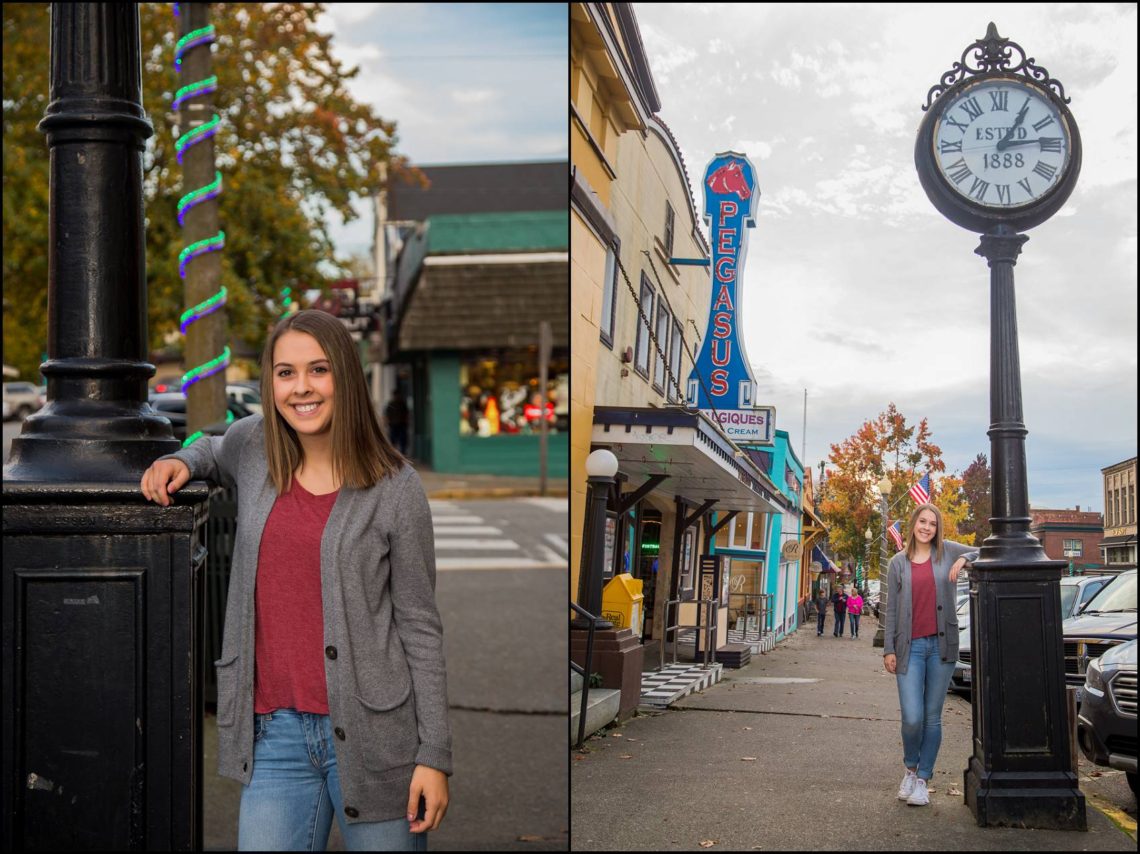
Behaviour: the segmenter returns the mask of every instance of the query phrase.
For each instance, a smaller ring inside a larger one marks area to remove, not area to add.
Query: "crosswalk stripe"
[[[476,534],[502,534],[502,530],[498,528],[489,526],[447,526],[437,525],[434,529],[435,535]]]
[[[568,552],[568,545],[566,539],[559,535],[551,533],[547,533],[543,535],[547,541],[551,542],[556,548],[565,553]]]
[[[445,539],[435,541],[436,550],[443,549],[463,549],[486,550],[502,549],[507,550],[517,550],[521,547],[511,540],[499,539]]]
[[[482,517],[469,515],[453,516],[441,514],[433,517],[433,523],[460,524],[479,524],[485,521]]]

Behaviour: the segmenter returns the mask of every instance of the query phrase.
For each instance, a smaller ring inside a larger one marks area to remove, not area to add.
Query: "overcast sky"
[[[980,240],[937,214],[918,183],[912,151],[927,92],[993,20],[1002,36],[1017,42],[1064,87],[1083,142],[1083,166],[1075,191],[1059,214],[1031,231],[1015,270],[1030,505],[1103,510],[1101,469],[1137,454],[1137,7],[1133,4],[922,5],[638,4],[635,10],[662,106],[660,114],[678,140],[692,182],[718,151],[745,152],[756,167],[761,195],[743,277],[742,334],[762,392],[758,402],[776,405],[776,427],[788,431],[800,455],[805,387],[807,391],[806,461],[814,467],[837,444],[893,401],[911,424],[927,417],[950,473],[962,470],[989,446],[989,269],[973,251]]]
[[[565,4],[329,3],[317,26],[321,31],[334,34],[332,52],[348,66],[360,65],[360,74],[347,85],[356,99],[373,105],[381,118],[397,121],[397,151],[418,165],[568,159],[568,118],[565,104],[568,74],[568,22]],[[355,204],[361,217],[347,226],[335,225],[331,233],[339,255],[367,252],[372,239],[372,213],[367,201]]]

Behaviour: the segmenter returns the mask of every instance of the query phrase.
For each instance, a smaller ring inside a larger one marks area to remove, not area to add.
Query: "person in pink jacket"
[[[863,608],[864,601],[857,588],[853,588],[852,592],[848,597],[847,602],[848,620],[851,632],[850,637],[854,639],[858,638],[859,621]]]

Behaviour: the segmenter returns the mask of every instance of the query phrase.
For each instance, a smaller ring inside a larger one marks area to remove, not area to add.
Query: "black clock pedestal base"
[[[1087,831],[1084,793],[1079,790],[1077,774],[1068,772],[986,772],[976,757],[971,757],[964,775],[965,801],[980,827],[1003,827]]]
[[[1047,559],[1036,540],[1026,535],[1019,546],[1001,540],[1018,540],[1016,534],[988,538],[970,572],[973,715],[972,754],[964,774],[964,799],[979,826],[1087,830],[1084,796],[1080,791],[1071,738],[1060,613],[1060,576],[1067,562]]]

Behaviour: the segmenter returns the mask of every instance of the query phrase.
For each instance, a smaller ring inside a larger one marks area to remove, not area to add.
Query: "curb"
[[[436,500],[457,499],[532,497],[568,498],[568,491],[562,489],[548,490],[545,496],[541,496],[537,488],[488,487],[484,488],[475,487],[471,488],[448,489],[444,488],[428,491],[427,498]]]

